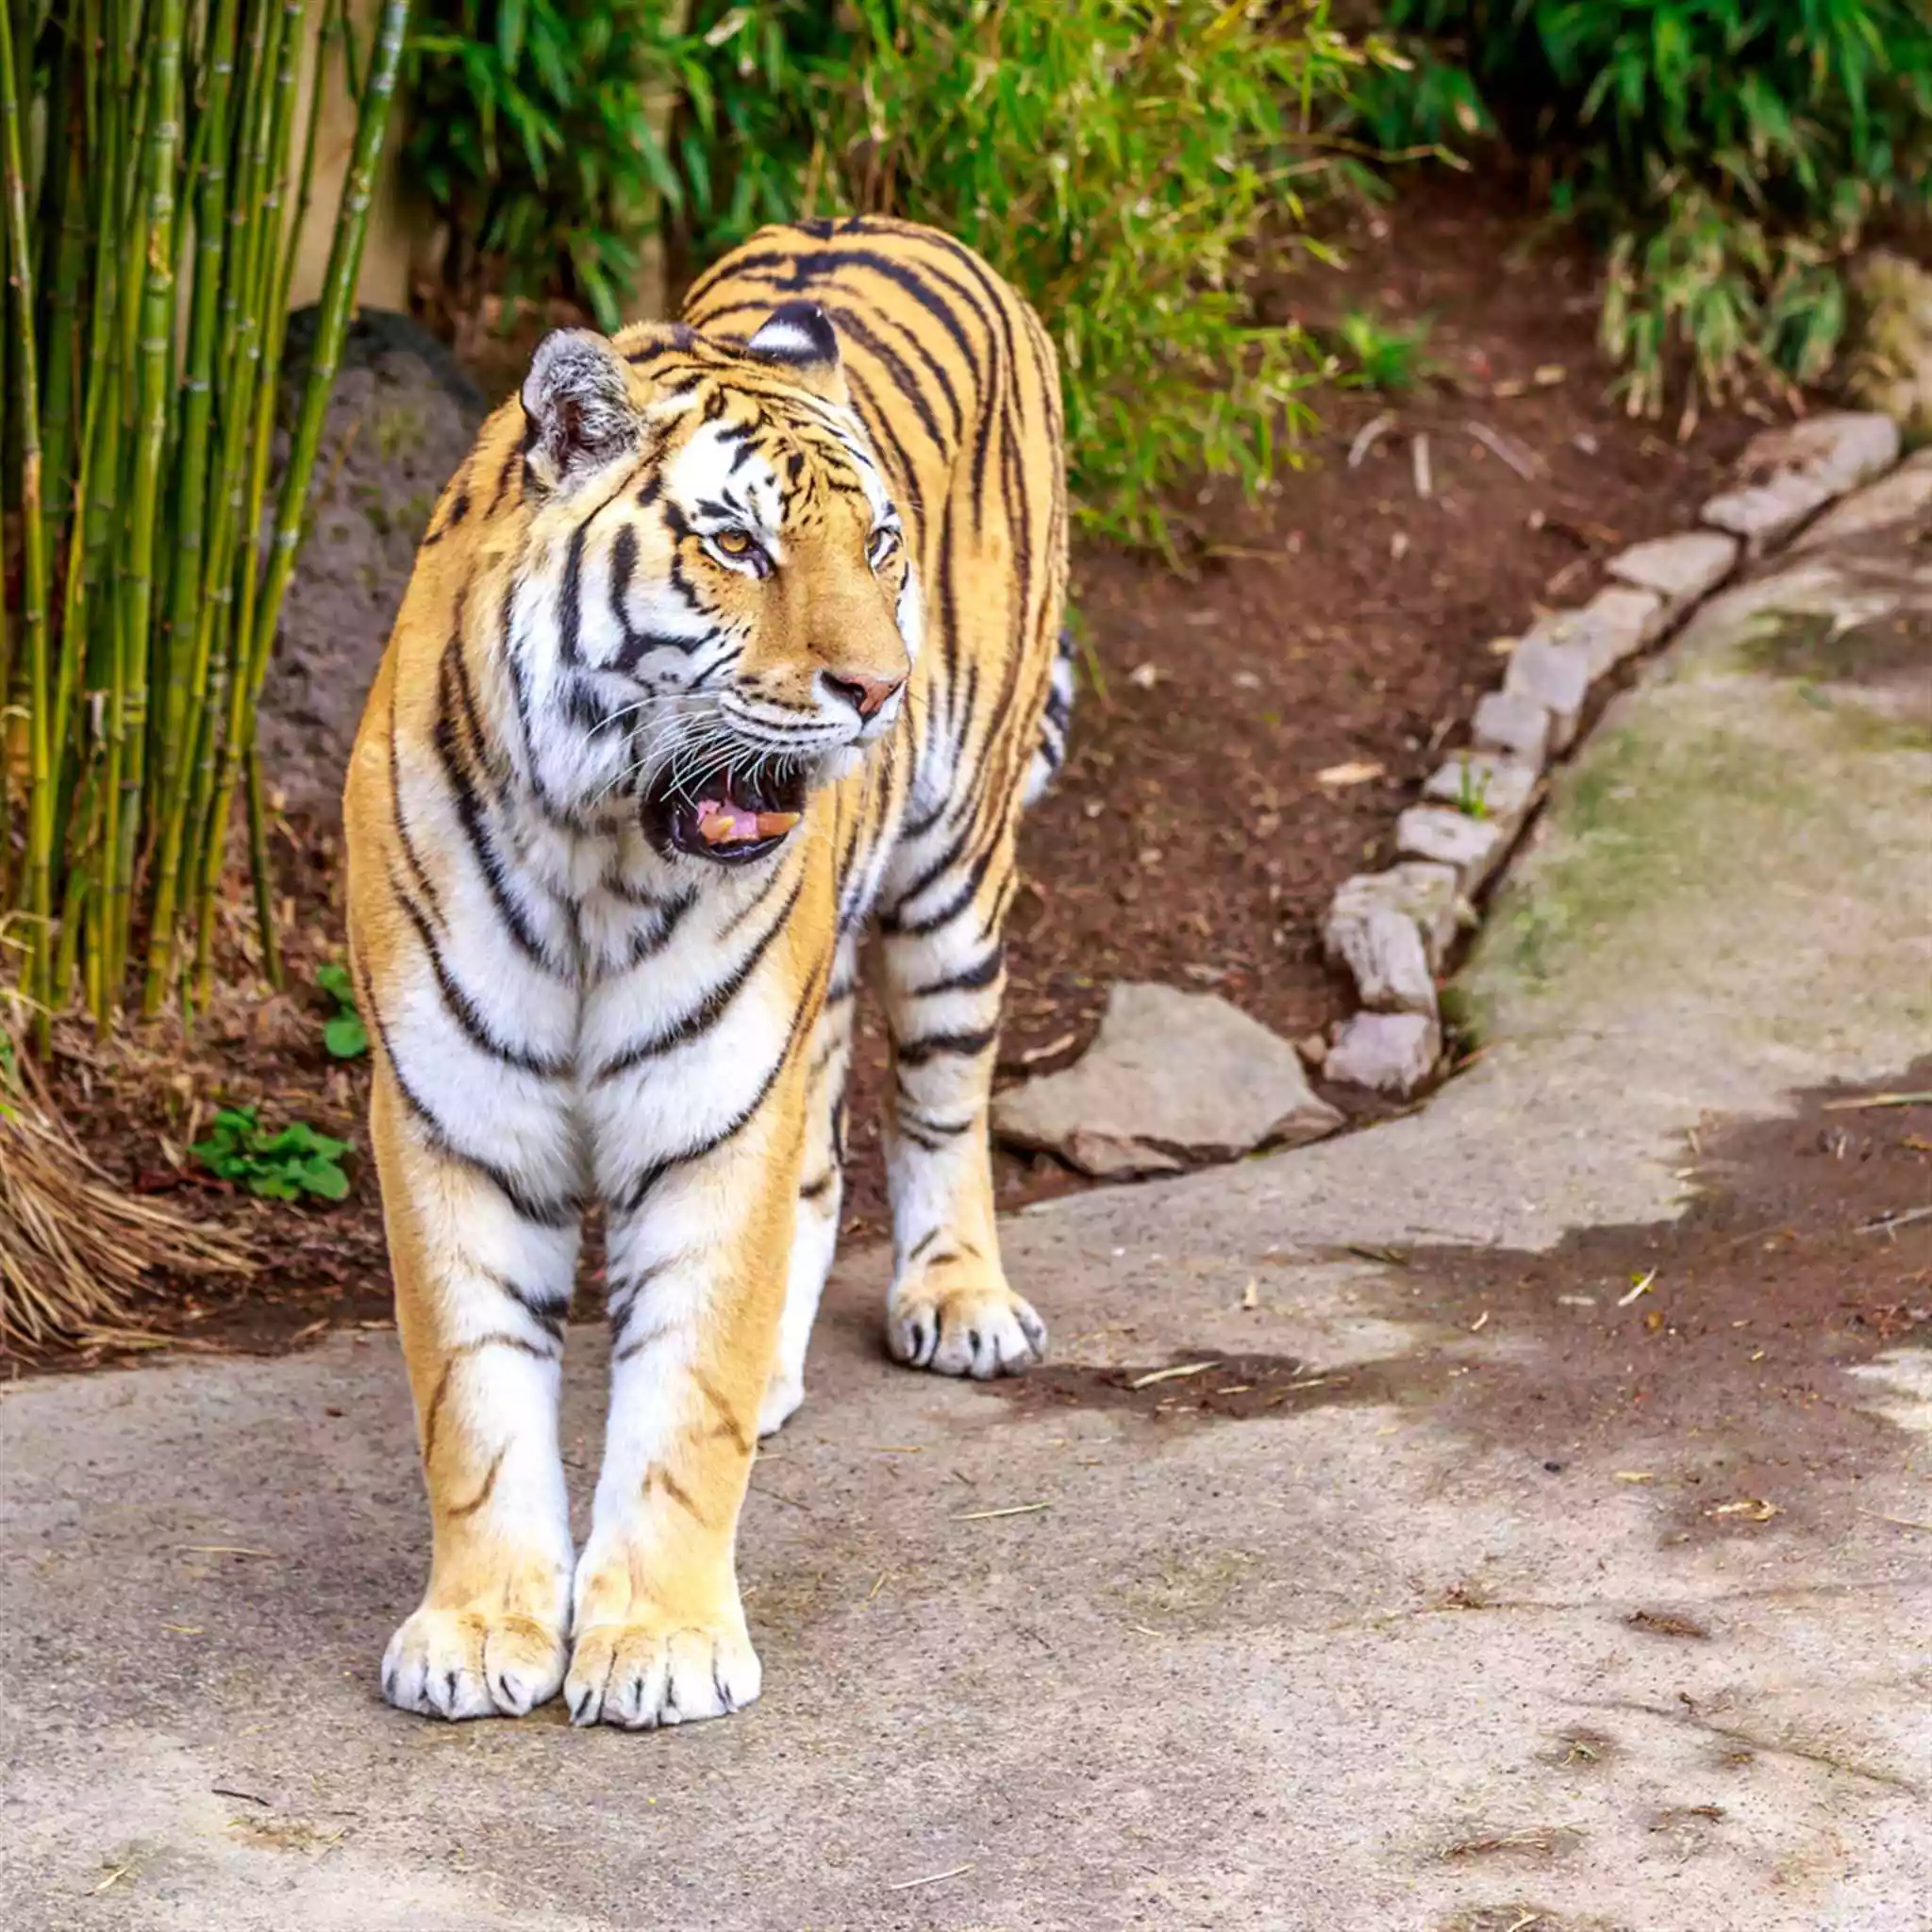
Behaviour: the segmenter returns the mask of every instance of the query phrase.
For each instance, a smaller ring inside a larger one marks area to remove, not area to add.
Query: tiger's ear
[[[836,333],[820,306],[807,301],[792,301],[779,306],[746,344],[746,355],[780,366],[804,388],[841,405],[849,402]]]
[[[642,439],[642,422],[632,397],[627,367],[606,339],[588,330],[558,330],[540,342],[520,395],[526,421],[525,446],[526,466],[534,480],[549,491],[567,491],[585,475],[639,448]]]

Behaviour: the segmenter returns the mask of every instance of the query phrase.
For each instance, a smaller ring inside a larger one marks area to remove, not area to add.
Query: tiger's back
[[[1052,350],[1034,314],[969,250],[907,223],[861,220],[763,231],[694,287],[682,323],[549,339],[439,504],[358,738],[346,796],[353,966],[377,1047],[372,1123],[435,1535],[429,1589],[384,1660],[391,1701],[448,1717],[530,1708],[565,1681],[577,1721],[647,1724],[734,1709],[758,1689],[731,1561],[751,1447],[802,1399],[805,1348],[838,1229],[858,944],[875,924],[895,1075],[889,1140],[896,1250],[886,1340],[897,1359],[947,1374],[999,1374],[1037,1357],[1044,1330],[1000,1268],[986,1127],[1021,803],[1058,760],[1071,692],[1058,645],[1067,559],[1060,412]],[[612,1339],[611,1424],[589,1543],[574,1554],[555,1437],[558,1371],[585,1196],[605,1208]]]

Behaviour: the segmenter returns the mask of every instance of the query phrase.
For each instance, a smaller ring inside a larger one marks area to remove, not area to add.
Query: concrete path
[[[1027,1397],[895,1371],[875,1340],[882,1257],[845,1261],[814,1345],[809,1403],[755,1474],[742,1556],[766,1696],[733,1722],[650,1736],[571,1732],[556,1706],[524,1722],[437,1726],[384,1709],[374,1686],[381,1645],[418,1591],[425,1530],[394,1338],[343,1335],[297,1358],[181,1363],[18,1387],[5,1398],[5,1738],[0,1922],[19,1932],[137,1927],[181,1932],[563,1932],[563,1928],[1336,1928],[1430,1932],[1925,1932],[1932,1902],[1932,1372],[1904,1344],[1852,1377],[1821,1361],[1813,1396],[1770,1391],[1693,1444],[1648,1424],[1640,1399],[1571,1440],[1533,1402],[1569,1359],[1565,1323],[1612,1319],[1601,1279],[1529,1316],[1446,1310],[1389,1252],[1426,1242],[1547,1250],[1574,1229],[1672,1216],[1686,1198],[1687,1136],[1830,1079],[1894,1075],[1932,1043],[1929,675],[1932,608],[1924,504],[1904,526],[1836,539],[1719,604],[1612,714],[1572,772],[1464,980],[1493,1045],[1424,1111],[1369,1133],[1174,1183],[1083,1196],[1008,1225],[1008,1266],[1054,1326],[1058,1363],[1147,1367],[1238,1357],[1295,1387],[1274,1408],[1219,1420],[1157,1408],[1074,1374]],[[1708,1528],[1731,1425],[1771,1441],[1790,1492],[1776,1519]],[[595,1453],[598,1341],[574,1334],[569,1453],[587,1491]]]

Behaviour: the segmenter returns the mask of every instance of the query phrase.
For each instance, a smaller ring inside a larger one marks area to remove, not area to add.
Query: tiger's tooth
[[[755,817],[756,836],[760,838],[779,836],[789,832],[800,822],[802,814],[797,811],[758,812]]]

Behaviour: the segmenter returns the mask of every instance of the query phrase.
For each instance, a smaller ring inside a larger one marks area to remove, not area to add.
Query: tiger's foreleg
[[[386,1057],[378,1053],[372,1104],[372,1136],[381,1177],[401,1339],[415,1404],[420,1449],[432,1513],[432,1573],[421,1606],[394,1634],[382,1662],[382,1692],[400,1708],[449,1718],[523,1714],[557,1693],[565,1669],[573,1542],[556,1427],[563,1336],[579,1235],[574,1207],[512,1203],[488,1177],[433,1145],[404,1097]]]
[[[1043,1356],[1047,1332],[1036,1312],[1008,1283],[998,1253],[988,1120],[1005,974],[1001,934],[1016,876],[1011,826],[965,839],[944,819],[896,852],[883,895],[883,984],[894,1070],[887,1154],[896,1247],[894,1276],[888,1302],[887,1342],[892,1356],[910,1366],[983,1378],[1018,1371]]]
[[[599,1154],[607,1187],[612,1357],[609,1422],[591,1534],[575,1571],[574,1651],[564,1690],[574,1722],[641,1728],[725,1715],[758,1697],[762,1674],[745,1624],[735,1571],[736,1534],[777,1338],[801,1171],[806,1063],[803,1050],[790,1055],[774,1087],[720,1146],[624,1176],[621,1162]],[[628,1109],[618,1104],[604,1118],[621,1123]]]

